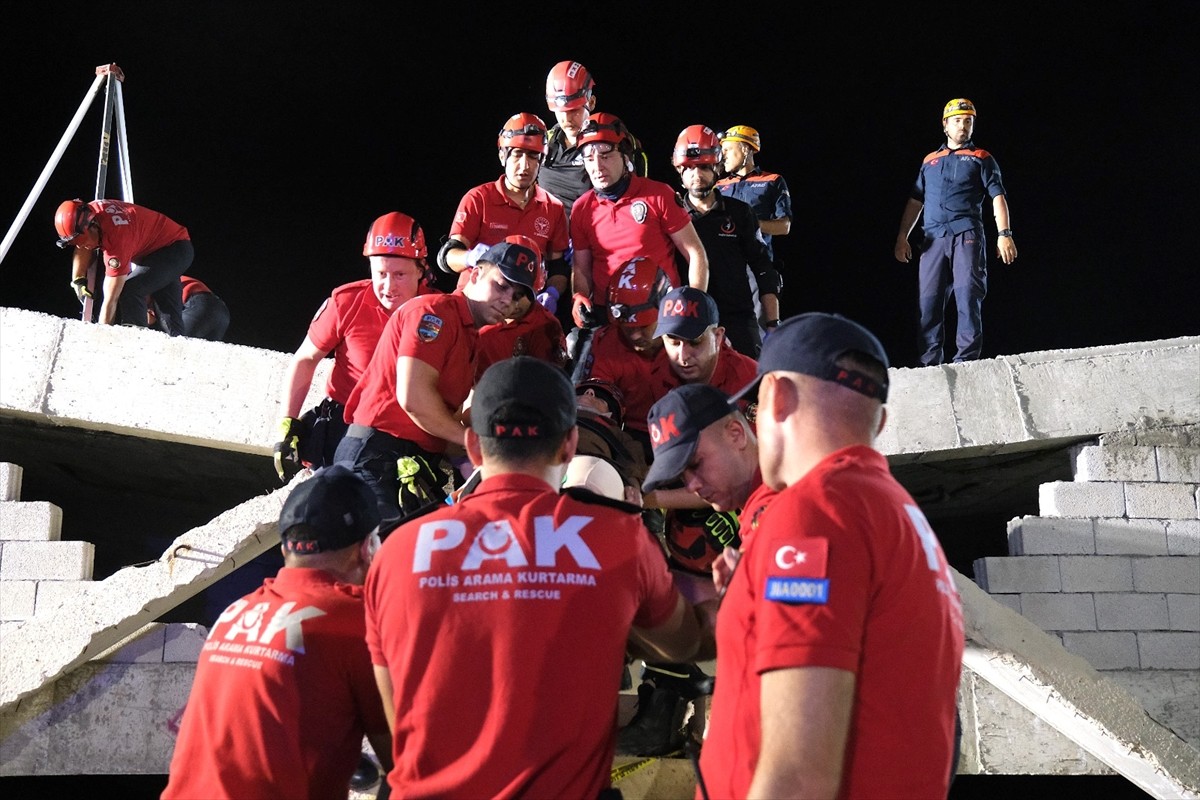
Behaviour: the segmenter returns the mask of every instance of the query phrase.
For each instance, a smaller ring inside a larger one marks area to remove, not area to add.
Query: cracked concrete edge
[[[280,542],[277,523],[281,507],[294,486],[311,476],[306,470],[285,487],[246,501],[176,539],[159,560],[148,565],[125,567],[85,592],[66,598],[57,608],[25,621],[6,633],[4,645],[0,650],[0,714],[42,687],[106,651],[163,614]]]
[[[1050,689],[1082,716],[1143,757],[1190,791],[1200,791],[1200,752],[1149,716],[1139,702],[1121,686],[1097,671],[1085,660],[1068,652],[1057,638],[1045,632],[1016,612],[996,601],[970,579],[952,569],[963,606],[966,640],[997,653],[998,657],[1007,659],[1009,667],[1027,672],[1029,678]]]
[[[877,449],[896,461],[933,460],[1007,452],[1049,442],[1080,440],[1134,425],[1185,425],[1200,422],[1200,397],[1195,390],[1200,351],[1200,337],[1182,337],[1163,341],[1005,356],[932,368],[895,368],[890,371],[889,420],[877,441]],[[1144,370],[1151,370],[1161,380],[1165,395],[1148,404],[1141,391]],[[1059,388],[1065,383],[1080,388],[1074,396],[1063,396]],[[971,416],[963,413],[965,407],[973,408]],[[988,413],[979,413],[980,404]]]

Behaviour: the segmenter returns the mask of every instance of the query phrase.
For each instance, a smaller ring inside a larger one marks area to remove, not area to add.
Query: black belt
[[[425,450],[410,440],[398,437],[376,428],[352,423],[347,429],[346,436],[364,440],[373,437],[380,440],[401,455],[419,455],[434,459],[442,458],[440,454]]]

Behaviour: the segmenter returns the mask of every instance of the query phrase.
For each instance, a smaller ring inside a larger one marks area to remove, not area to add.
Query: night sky
[[[785,274],[783,312],[840,311],[878,332],[898,367],[916,361],[916,268],[891,257],[900,214],[922,157],[941,144],[940,112],[947,99],[965,95],[978,105],[976,143],[996,155],[1006,185],[1019,257],[1011,267],[993,260],[985,309],[984,357],[1200,334],[1192,199],[1190,136],[1196,129],[1194,30],[1184,2],[1058,4],[1051,14],[1025,4],[992,4],[969,10],[911,3],[883,14],[832,4],[692,4],[597,6],[570,19],[549,6],[500,6],[481,15],[394,3],[371,11],[352,3],[29,4],[0,33],[8,68],[0,220],[7,232],[92,83],[96,65],[116,62],[125,72],[124,97],[136,202],[164,212],[189,227],[197,252],[190,274],[207,282],[233,311],[227,341],[284,351],[297,347],[316,308],[334,286],[368,275],[361,244],[374,217],[395,209],[414,215],[436,247],[464,191],[500,175],[494,136],[509,115],[528,110],[553,123],[542,96],[546,72],[560,59],[580,60],[596,76],[598,108],[621,116],[649,150],[651,177],[679,186],[668,157],[677,132],[690,124],[755,126],[763,136],[759,164],[786,177],[794,200],[793,234],[775,241]],[[53,213],[60,200],[93,193],[104,94],[98,96],[0,267],[0,304],[77,318],[78,306],[68,286],[70,255],[54,247]],[[115,169],[110,169],[109,195],[118,195]]]

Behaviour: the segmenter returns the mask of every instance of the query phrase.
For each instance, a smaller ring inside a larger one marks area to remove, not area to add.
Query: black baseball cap
[[[792,317],[779,324],[766,340],[759,357],[756,377],[732,397],[737,400],[754,391],[765,374],[774,371],[791,371],[837,383],[881,402],[886,402],[889,383],[885,380],[882,384],[864,373],[838,366],[836,362],[849,351],[862,353],[879,362],[887,370],[889,363],[885,350],[875,335],[860,324],[838,314],[811,312]]]
[[[667,293],[660,302],[657,326],[654,332],[655,338],[667,334],[683,339],[692,340],[698,339],[711,326],[719,324],[719,313],[714,299],[704,291],[688,286],[674,288]]]
[[[564,370],[541,359],[528,356],[516,356],[496,362],[487,368],[475,386],[470,412],[472,429],[480,436],[499,438],[550,438],[564,434],[576,425],[576,399],[574,388]]]
[[[650,492],[679,477],[690,462],[698,445],[699,436],[705,428],[736,410],[725,393],[709,384],[686,384],[673,389],[653,405],[647,418],[653,453],[653,458],[642,487],[644,492]]]
[[[360,542],[369,536],[381,523],[375,495],[366,482],[345,465],[335,464],[320,469],[293,489],[286,500],[280,514],[278,526],[284,548],[290,553],[311,554],[341,549]]]
[[[478,263],[491,263],[497,266],[507,280],[525,287],[532,297],[538,272],[539,255],[531,249],[522,245],[510,242],[501,242],[492,246],[478,258]]]

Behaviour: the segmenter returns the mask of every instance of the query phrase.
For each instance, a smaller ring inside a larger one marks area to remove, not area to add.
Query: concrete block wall
[[[21,501],[22,468],[16,464],[0,463],[0,621],[0,629],[57,609],[69,597],[87,593],[96,585],[92,580],[95,547],[89,542],[60,540],[62,515],[60,508],[46,501]],[[189,651],[192,662],[196,659],[205,634],[202,629],[197,643],[194,625],[154,625],[146,628],[98,656],[96,660],[116,663],[173,662],[184,661]]]
[[[1039,494],[1039,515],[1012,519],[1008,525],[1009,557],[986,557],[975,562],[975,581],[995,598],[1061,639],[1066,649],[1084,658],[1100,671],[1177,670],[1188,672],[1194,682],[1200,671],[1200,426],[1191,425],[1157,430],[1110,434],[1071,450],[1074,481],[1042,484]]]
[[[4,462],[0,466],[0,582],[4,586],[0,596],[0,627],[34,616],[39,603],[67,588],[91,581],[95,547],[89,542],[60,540],[62,516],[60,508],[49,502],[20,500],[22,470],[19,465]]]

